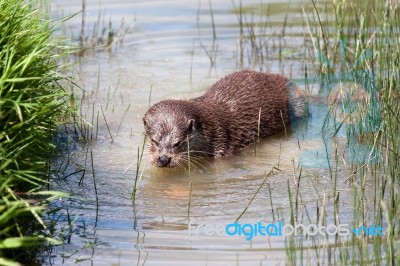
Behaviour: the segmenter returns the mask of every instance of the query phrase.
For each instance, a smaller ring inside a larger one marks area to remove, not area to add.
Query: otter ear
[[[145,117],[143,117],[143,124],[146,131],[148,130],[148,123]]]
[[[187,135],[192,133],[195,129],[195,123],[194,119],[190,119],[188,122],[188,126],[185,132]]]

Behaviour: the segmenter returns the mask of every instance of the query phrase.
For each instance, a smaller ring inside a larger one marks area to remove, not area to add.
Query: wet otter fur
[[[188,100],[164,100],[153,105],[146,113],[143,120],[149,146],[150,158],[153,164],[159,167],[176,167],[189,158],[201,157],[221,157],[233,155],[258,139],[283,131],[290,123],[291,119],[303,117],[307,114],[306,94],[282,75],[265,73],[245,70],[231,74],[219,80],[202,96]]]

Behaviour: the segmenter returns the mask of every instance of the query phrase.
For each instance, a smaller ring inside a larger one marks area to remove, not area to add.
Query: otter
[[[150,154],[151,163],[159,167],[176,167],[191,158],[200,157],[224,157],[233,155],[253,143],[259,138],[263,138],[282,131],[290,124],[291,119],[304,117],[307,113],[306,93],[282,75],[243,70],[224,77],[218,81],[205,93],[199,97],[187,100],[163,100],[150,107],[143,118],[144,127]]]

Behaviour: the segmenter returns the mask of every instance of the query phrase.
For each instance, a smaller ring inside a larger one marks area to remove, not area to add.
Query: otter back
[[[150,108],[144,118],[146,133],[150,140],[150,156],[156,165],[172,167],[179,164],[189,153],[193,156],[215,156],[219,157],[231,155],[253,143],[258,139],[274,134],[283,130],[285,126],[289,125],[291,119],[306,115],[306,95],[284,76],[276,74],[271,74],[252,71],[241,71],[229,75],[216,82],[204,95],[190,100],[173,100],[161,101]],[[176,163],[171,163],[176,156],[180,157]]]

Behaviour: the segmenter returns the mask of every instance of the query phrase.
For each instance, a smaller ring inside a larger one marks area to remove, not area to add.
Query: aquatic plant
[[[111,20],[107,22],[105,18],[105,12],[99,12],[98,17],[96,22],[92,23],[88,23],[86,20],[86,0],[82,0],[81,23],[80,27],[80,31],[78,39],[79,43],[78,55],[81,56],[85,55],[86,52],[91,50],[95,51],[100,48],[103,48],[107,50],[111,50],[114,47],[122,46],[123,42],[125,36],[134,24],[134,20],[130,25],[126,25],[126,23],[124,19],[121,20],[120,24],[116,29]],[[75,36],[71,36],[72,41]],[[73,33],[69,33],[72,35]]]
[[[368,108],[358,119],[347,121],[332,112],[328,113],[321,131],[326,138],[334,137],[344,123],[347,136],[347,148],[346,155],[350,160],[349,176],[346,181],[353,192],[353,227],[371,224],[382,226],[385,230],[384,236],[364,234],[361,236],[354,234],[346,238],[337,237],[332,245],[329,241],[307,247],[292,238],[287,241],[287,250],[288,260],[294,264],[300,260],[306,260],[308,252],[315,252],[315,257],[311,261],[316,263],[328,260],[328,264],[337,263],[344,265],[384,264],[396,266],[400,261],[395,255],[399,250],[396,244],[399,238],[398,226],[399,206],[399,180],[400,166],[399,162],[400,146],[399,140],[400,132],[400,110],[398,81],[400,77],[400,48],[398,44],[400,12],[400,5],[392,1],[377,2],[373,1],[351,1],[341,0],[331,2],[312,0],[314,12],[306,18],[315,54],[316,66],[321,82],[321,90],[325,90],[329,93],[333,90],[332,83],[349,84],[362,88],[367,96],[366,100]],[[332,191],[328,200],[324,199],[319,208],[321,223],[327,222],[326,208],[328,204],[332,204],[335,224],[340,223],[340,192],[337,188],[338,177],[341,166],[337,150],[333,151],[333,155],[328,154],[329,147],[326,146],[330,175],[333,182]],[[363,109],[352,108],[342,100],[342,113],[350,116]],[[336,130],[328,132],[327,128],[331,127],[333,122]],[[329,119],[332,115],[336,123]],[[292,212],[298,208],[291,206]]]
[[[49,175],[49,160],[55,152],[54,138],[60,116],[65,110],[66,104],[65,100],[66,92],[58,82],[64,78],[58,73],[57,61],[59,53],[58,41],[51,37],[55,26],[46,18],[46,14],[41,12],[40,7],[28,1],[18,0],[0,0],[0,155],[0,265],[15,265],[17,261],[26,263],[35,256],[35,251],[31,248],[52,240],[41,234],[37,230],[47,228],[41,218],[41,214],[45,208],[46,201],[60,194],[40,191],[46,183]]]
[[[344,0],[326,1],[312,0],[303,4],[305,30],[310,36],[304,35],[305,51],[301,58],[303,62],[306,87],[316,82],[322,96],[326,96],[327,112],[321,130],[323,149],[318,151],[326,158],[327,169],[321,169],[316,165],[318,178],[322,173],[327,174],[328,192],[320,195],[311,175],[313,170],[295,166],[293,180],[288,179],[288,219],[290,224],[301,222],[325,225],[329,223],[336,225],[349,220],[353,228],[372,225],[384,227],[384,235],[352,234],[348,236],[325,237],[286,237],[286,262],[290,265],[303,264],[337,264],[346,265],[381,264],[396,265],[400,262],[395,255],[399,250],[397,243],[399,238],[399,217],[400,135],[400,105],[399,101],[400,55],[399,37],[400,5],[394,1],[352,1]],[[267,55],[272,52],[268,44],[270,36],[263,34],[266,26],[260,20],[257,25],[248,18],[257,11],[242,6],[241,2],[234,7],[238,17],[240,33],[238,55],[239,67],[247,60],[251,66],[271,60]],[[311,180],[316,190],[316,205],[303,202],[299,191],[304,184],[300,184],[300,180]],[[345,203],[342,198],[339,183],[346,183],[353,194],[353,200]],[[331,141],[337,136],[339,131],[344,131],[346,146],[343,154],[339,154],[338,144]],[[288,22],[285,16],[280,37],[288,43],[291,35],[285,33]],[[279,59],[283,61],[282,52],[289,47],[285,42],[278,42]],[[339,105],[333,98],[347,89],[363,93],[343,93]],[[274,216],[274,207],[269,185],[270,207]],[[344,213],[343,208],[353,208],[353,214]],[[258,188],[254,193],[253,198],[258,194]],[[309,213],[316,213],[316,217],[312,217]],[[271,7],[267,3],[265,11]],[[259,8],[262,17],[263,8]],[[299,6],[297,2],[291,6]],[[250,51],[246,57],[246,49]]]

